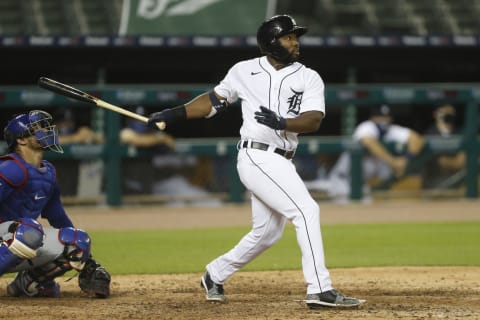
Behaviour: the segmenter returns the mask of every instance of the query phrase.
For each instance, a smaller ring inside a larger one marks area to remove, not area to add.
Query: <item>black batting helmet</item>
[[[289,54],[287,50],[279,43],[278,38],[289,33],[295,33],[299,37],[303,35],[307,32],[307,28],[305,27],[298,26],[292,17],[288,15],[276,15],[261,24],[257,31],[257,42],[261,52],[265,54],[270,55],[281,61],[288,62]]]

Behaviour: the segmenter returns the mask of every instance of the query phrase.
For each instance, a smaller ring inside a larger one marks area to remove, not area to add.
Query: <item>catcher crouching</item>
[[[54,279],[71,270],[78,270],[78,283],[81,290],[92,297],[107,298],[110,294],[110,274],[91,256],[91,239],[85,231],[74,227],[61,202],[60,191],[56,178],[56,170],[51,163],[43,159],[43,155],[46,150],[63,153],[63,149],[58,143],[58,132],[49,113],[39,110],[34,110],[27,113],[18,115],[9,121],[4,130],[4,138],[8,145],[9,153],[0,157],[0,275],[17,272],[15,279],[7,285],[7,295],[17,297],[60,297],[60,285]],[[36,220],[40,217],[46,219],[51,226],[44,227]]]

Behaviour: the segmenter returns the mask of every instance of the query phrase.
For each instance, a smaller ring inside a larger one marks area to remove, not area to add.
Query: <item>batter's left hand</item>
[[[148,119],[147,126],[153,129],[157,129],[160,130],[157,125],[158,122],[163,122],[167,124],[171,124],[169,123],[172,122],[173,118],[173,114],[171,109],[164,109],[163,111],[150,114]]]
[[[276,130],[282,130],[286,129],[286,119],[277,115],[276,113],[263,106],[260,106],[261,111],[259,111],[255,112],[255,118],[257,122]]]

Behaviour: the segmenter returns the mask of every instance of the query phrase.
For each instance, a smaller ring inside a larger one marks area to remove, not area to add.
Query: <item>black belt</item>
[[[241,148],[251,148],[266,151],[269,149],[269,145],[264,143],[252,141],[249,146],[249,141],[245,140],[240,145]],[[280,148],[276,148],[272,151],[290,160],[294,157],[295,151],[288,151]]]

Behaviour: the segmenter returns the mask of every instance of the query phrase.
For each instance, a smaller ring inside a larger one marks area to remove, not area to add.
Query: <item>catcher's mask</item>
[[[291,33],[295,33],[298,38],[308,32],[306,27],[297,26],[295,21],[290,15],[276,15],[261,24],[257,31],[257,42],[261,52],[270,56],[284,63],[290,63],[294,61],[287,49],[280,44],[278,40],[281,36]]]
[[[10,152],[13,152],[17,143],[17,138],[25,138],[30,136],[34,136],[43,149],[47,149],[59,153],[64,153],[62,148],[58,142],[58,133],[56,127],[53,123],[53,118],[49,113],[39,110],[34,110],[26,114],[21,114],[16,116],[10,120],[4,129],[4,138],[7,143]]]

